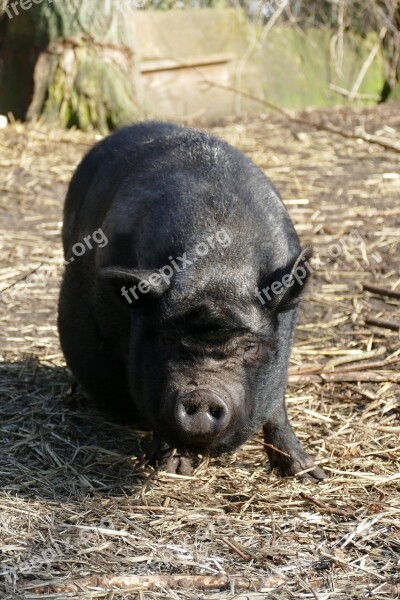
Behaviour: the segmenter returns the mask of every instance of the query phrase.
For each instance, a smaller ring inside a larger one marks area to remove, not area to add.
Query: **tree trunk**
[[[67,0],[43,0],[23,10],[20,2],[10,2],[3,16],[0,31],[1,81],[0,112],[13,112],[16,117],[32,119],[41,117],[50,122],[56,121],[65,126],[76,126],[83,129],[95,128],[104,133],[116,127],[140,118],[139,87],[138,68],[130,18],[132,11],[130,0]],[[24,0],[23,5],[29,6],[29,0]]]

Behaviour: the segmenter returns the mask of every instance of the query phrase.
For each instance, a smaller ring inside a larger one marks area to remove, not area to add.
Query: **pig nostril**
[[[231,419],[231,412],[227,403],[220,398],[216,393],[211,390],[205,389],[199,389],[180,395],[178,392],[174,406],[174,419],[177,427],[184,439],[189,440],[191,439],[205,443],[213,438],[218,438],[227,428]]]
[[[212,417],[216,420],[220,420],[223,416],[224,415],[224,411],[222,407],[214,406],[213,406],[209,408],[209,412]]]
[[[195,415],[198,411],[198,407],[193,403],[185,403],[184,405],[184,409],[187,415],[191,416]]]

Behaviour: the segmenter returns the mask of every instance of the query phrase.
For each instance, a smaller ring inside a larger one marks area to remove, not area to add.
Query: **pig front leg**
[[[297,316],[297,309],[280,315],[280,370],[278,369],[281,375],[273,394],[278,400],[272,415],[263,427],[265,446],[272,468],[277,470],[282,476],[293,476],[307,469],[307,473],[303,473],[300,477],[308,479],[315,483],[325,479],[325,473],[321,468],[315,465],[313,459],[304,451],[289,422],[287,414],[284,396],[284,390],[286,386],[287,369]]]
[[[312,458],[305,452],[295,434],[288,420],[285,403],[283,398],[282,404],[278,407],[271,419],[264,424],[263,429],[265,445],[272,469],[276,468],[281,476],[293,476],[300,473],[299,477],[308,479],[315,483],[317,483],[325,478],[325,473],[320,467],[316,466]],[[306,474],[300,472],[307,470]]]

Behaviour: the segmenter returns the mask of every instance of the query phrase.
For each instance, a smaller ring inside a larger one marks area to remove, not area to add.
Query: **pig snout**
[[[176,397],[174,411],[174,418],[177,427],[180,433],[184,438],[206,443],[220,436],[227,428],[231,420],[231,411],[226,402],[219,397],[212,389],[197,389],[187,393],[178,393]]]

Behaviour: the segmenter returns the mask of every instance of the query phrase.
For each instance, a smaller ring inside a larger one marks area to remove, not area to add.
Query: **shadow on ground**
[[[99,412],[76,389],[73,380],[65,369],[40,364],[34,356],[21,361],[0,364],[0,418],[2,434],[0,440],[0,489],[18,497],[61,501],[81,498],[93,493],[108,495],[133,495],[141,489],[144,477],[138,470],[138,464],[149,440],[149,433],[135,430],[131,427],[114,422],[106,415]]]

